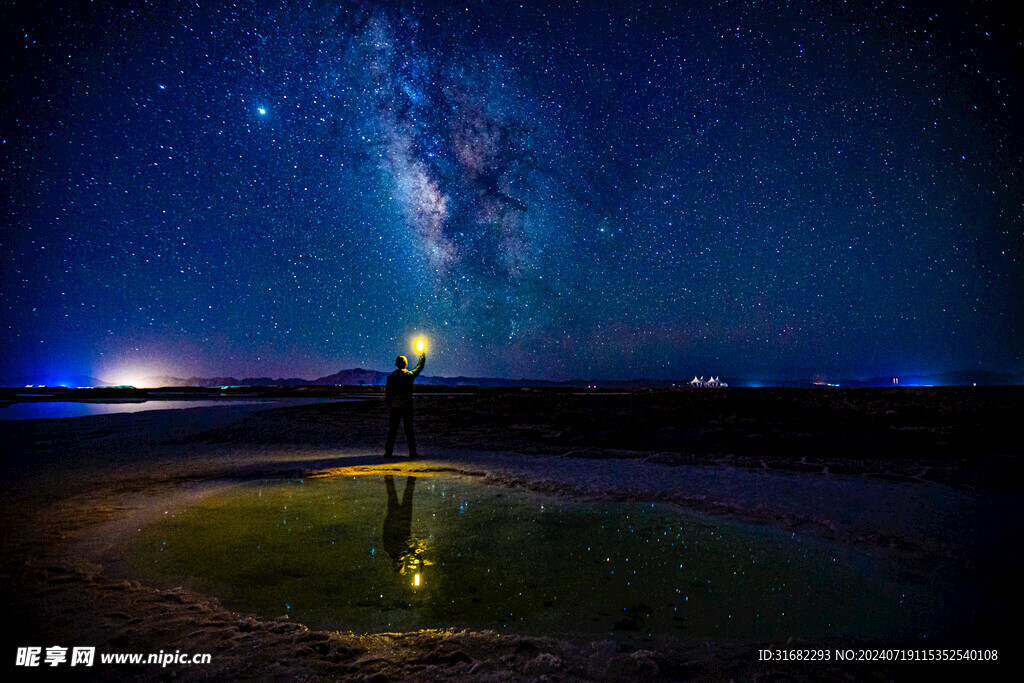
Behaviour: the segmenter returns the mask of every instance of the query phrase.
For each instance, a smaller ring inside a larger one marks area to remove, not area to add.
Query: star
[[[884,377],[985,366],[1004,373],[1023,373],[1019,284],[1024,275],[1018,237],[1020,177],[1006,159],[1020,159],[1024,100],[1018,71],[1022,50],[1007,8],[969,3],[949,15],[903,5],[833,15],[828,2],[779,11],[756,3],[647,3],[507,12],[496,3],[475,3],[466,14],[439,0],[410,3],[282,3],[253,0],[257,12],[236,16],[214,3],[189,3],[189,19],[148,12],[133,34],[109,22],[81,32],[90,12],[50,13],[46,3],[32,3],[18,20],[27,49],[7,58],[17,81],[0,145],[11,227],[3,233],[0,377],[49,372],[113,381],[124,367],[151,367],[157,357],[180,365],[181,376],[318,377],[351,365],[390,368],[397,341],[417,331],[431,336],[431,374],[544,378],[679,379],[712,372],[731,378]],[[149,47],[137,35],[167,37]],[[37,31],[60,39],[31,43]]]

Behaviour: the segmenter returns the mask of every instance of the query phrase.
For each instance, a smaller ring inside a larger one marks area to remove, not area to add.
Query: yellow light
[[[420,574],[418,573],[414,575],[413,585],[418,587],[419,585],[420,587]]]
[[[425,339],[417,339],[415,343],[415,348],[418,353],[423,353],[425,346]]]
[[[107,375],[112,377],[116,385],[128,385],[137,388],[145,388],[150,386],[149,376],[160,373],[143,368],[136,367],[115,372]]]

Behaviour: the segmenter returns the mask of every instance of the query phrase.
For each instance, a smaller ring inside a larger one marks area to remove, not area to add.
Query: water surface
[[[362,632],[405,631],[426,628],[470,628],[536,634],[676,635],[753,641],[858,637],[905,641],[940,636],[963,601],[962,586],[956,592],[941,577],[924,575],[878,553],[871,554],[777,529],[722,520],[660,504],[567,500],[454,475],[411,477],[374,475],[257,483],[209,497],[193,507],[140,529],[130,541],[124,570],[165,586],[183,585],[219,596],[227,606],[271,617],[286,615],[311,627]]]
[[[131,413],[156,410],[182,409],[206,407],[249,405],[265,405],[269,407],[277,407],[337,399],[299,399],[253,398],[248,399],[172,400],[151,400],[143,399],[88,401],[29,401],[10,404],[0,404],[0,420],[11,420],[78,417],[118,413]]]

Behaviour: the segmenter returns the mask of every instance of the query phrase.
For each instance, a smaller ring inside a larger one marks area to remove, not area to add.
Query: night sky
[[[2,89],[2,376],[84,374],[117,383],[152,374],[317,377],[353,366],[387,370],[418,333],[431,340],[426,374],[544,378],[849,377],[977,369],[1023,372],[1024,29],[1010,18],[1014,2],[575,2],[284,2],[4,2]]]

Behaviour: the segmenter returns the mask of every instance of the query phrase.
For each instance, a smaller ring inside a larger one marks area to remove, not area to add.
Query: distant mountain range
[[[203,378],[193,377],[187,379],[165,376],[147,378],[150,384],[157,386],[300,386],[304,385],[323,386],[384,386],[390,373],[360,368],[354,368],[340,371],[331,375],[312,380],[297,378],[275,379],[267,377],[250,378],[216,377]],[[543,380],[467,377],[442,377],[421,375],[416,382],[422,385],[507,387],[530,386],[528,387],[586,386],[588,382],[581,380],[574,380],[567,382],[558,382]]]
[[[170,376],[156,376],[147,378],[148,385],[154,387],[269,386],[380,386],[385,384],[389,372],[353,368],[315,379],[256,377],[199,377],[181,378]],[[562,381],[484,377],[454,377],[420,376],[417,381],[420,385],[498,387],[635,388],[663,388],[686,385],[689,379],[673,380],[634,379],[630,380],[591,380],[577,379]],[[956,371],[941,374],[899,377],[898,386],[999,386],[1024,384],[1024,376],[984,371]],[[21,376],[0,379],[0,385],[9,387],[42,386],[92,387],[111,386],[110,382],[88,376],[55,377],[51,376]],[[723,377],[733,387],[807,387],[822,386],[821,380],[763,380]],[[894,387],[893,376],[863,379],[829,380],[828,385],[846,387]]]

